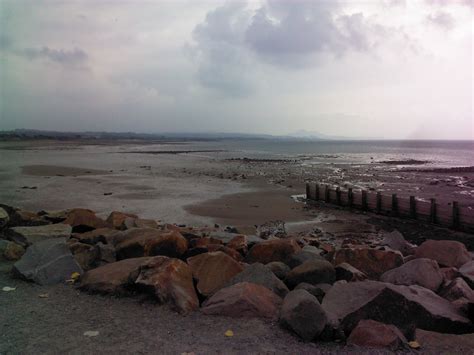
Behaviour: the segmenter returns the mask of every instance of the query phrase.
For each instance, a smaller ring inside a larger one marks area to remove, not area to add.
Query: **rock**
[[[344,263],[339,264],[335,267],[336,275],[336,279],[339,280],[344,280],[348,282],[361,281],[367,279],[367,276],[362,272],[351,265],[347,263],[343,262]]]
[[[129,258],[134,258],[141,257],[145,256],[145,246],[149,241],[158,240],[163,233],[163,232],[155,229],[149,228],[134,228],[122,232],[114,238],[115,245],[117,257],[118,260]]]
[[[474,349],[474,334],[465,334],[461,335],[447,334],[443,334],[420,329],[416,329],[416,338],[424,352],[434,354],[472,354],[472,349]]]
[[[54,224],[57,223],[62,223],[67,217],[68,210],[59,210],[57,211],[41,211],[37,214],[40,216],[44,219]]]
[[[96,246],[77,242],[69,245],[69,247],[76,261],[84,271],[86,271],[98,266],[100,259],[99,248]]]
[[[115,249],[112,245],[108,244],[104,244],[100,242],[96,244],[97,249],[98,247],[99,255],[99,259],[101,263],[112,263],[116,261],[116,254]]]
[[[446,282],[451,281],[460,276],[458,269],[454,267],[443,267],[445,268],[440,268],[440,271],[443,276],[443,281]]]
[[[366,320],[361,320],[353,330],[347,340],[347,344],[365,347],[378,348],[387,348],[391,350],[396,350],[407,346],[407,341],[405,337],[398,328],[393,325],[384,324],[373,320],[368,319]]]
[[[86,291],[96,293],[122,295],[128,294],[139,274],[140,266],[146,263],[152,259],[151,257],[142,257],[140,258],[131,258],[112,263],[107,264],[88,271],[82,276],[81,280],[80,289]]]
[[[138,277],[135,282],[137,286],[144,288],[152,292],[161,304],[170,304],[173,309],[180,313],[185,314],[199,309],[199,301],[196,292],[194,288],[192,272],[189,266],[184,262],[177,259],[173,259],[163,256],[159,256],[151,259],[140,266],[140,272]]]
[[[0,230],[1,230],[6,227],[10,220],[9,215],[6,210],[0,207]]]
[[[408,262],[397,268],[388,271],[381,276],[380,281],[386,282],[398,285],[404,285],[408,286],[413,285],[418,285],[434,291],[438,290],[443,281],[443,276],[436,261],[424,258],[419,258]]]
[[[223,243],[226,244],[228,243],[237,236],[241,235],[240,234],[225,232],[219,231],[216,231],[209,233],[209,237],[219,240]]]
[[[326,293],[332,286],[333,285],[327,284],[320,284],[314,285],[307,283],[304,282],[299,284],[293,289],[296,290],[302,289],[305,290],[317,298],[320,303],[321,303]]]
[[[65,238],[49,239],[35,243],[29,247],[21,259],[15,263],[12,270],[15,275],[21,278],[35,282],[41,285],[48,285],[63,282],[71,277],[74,272],[82,273],[82,270],[73,257],[66,243]]]
[[[327,261],[323,260],[311,260],[313,261],[308,261],[301,265],[295,268],[290,271],[285,279],[285,283],[291,288],[293,288],[299,284],[303,282],[315,285],[315,284],[326,283],[331,284],[335,282],[336,278],[336,273],[334,268],[332,264]]]
[[[127,218],[136,219],[138,218],[138,216],[134,214],[127,213],[116,211],[114,211],[110,213],[111,214],[107,217],[106,221],[111,227],[119,230],[123,230],[127,229],[127,228],[124,223]]]
[[[298,289],[290,292],[284,299],[281,310],[280,317],[280,323],[285,327],[291,330],[306,341],[310,341],[318,337],[325,327],[327,323],[327,317],[316,297],[312,295],[304,289]]]
[[[238,235],[232,239],[227,243],[227,247],[234,249],[242,255],[246,255],[248,251],[248,248],[247,237],[243,235]]]
[[[280,261],[286,263],[289,261],[292,255],[300,251],[301,249],[300,247],[294,239],[278,239],[274,240],[270,240],[259,243],[253,246],[249,251],[245,260],[249,263],[259,262],[263,264],[267,264],[274,261]]]
[[[271,262],[265,265],[265,266],[275,274],[279,279],[283,280],[291,270],[289,266],[281,262]]]
[[[394,250],[400,251],[404,256],[413,254],[416,247],[405,240],[405,239],[399,231],[395,230],[393,232],[384,234],[384,238],[381,243],[381,245],[385,245],[389,247]]]
[[[219,244],[208,244],[207,248],[209,252],[215,252],[219,251],[223,252],[231,257],[235,260],[239,262],[243,260],[243,258],[241,254],[234,249],[226,247],[226,246]]]
[[[138,219],[134,219],[134,225],[132,226],[139,228],[155,228],[155,229],[159,227],[158,223],[154,220],[150,219],[146,219],[136,218]]]
[[[114,244],[114,237],[120,234],[117,230],[109,228],[100,228],[88,232],[82,233],[74,233],[71,238],[77,239],[79,242],[92,245],[99,243],[110,244]]]
[[[221,288],[233,277],[242,271],[243,271],[243,266],[225,253],[219,251],[217,252],[210,252],[191,257],[187,259],[187,262],[190,266],[194,277],[197,281],[197,289],[200,294],[204,296],[209,296]]]
[[[189,246],[193,248],[200,247],[207,247],[212,244],[219,245],[223,245],[222,241],[221,241],[218,239],[213,238],[209,237],[200,237],[202,238],[197,238],[193,239],[189,242]]]
[[[243,282],[222,289],[217,292],[203,304],[202,310],[203,314],[228,316],[233,317],[254,317],[276,319],[278,316],[279,308],[282,302],[281,298],[276,295],[265,287],[251,283]]]
[[[292,269],[300,265],[301,265],[307,261],[316,260],[327,260],[323,257],[317,252],[307,250],[303,250],[295,254],[291,255],[287,263],[290,268]]]
[[[71,226],[74,233],[82,233],[90,231],[95,229],[107,227],[107,223],[102,219],[96,216],[96,215],[93,211],[88,209],[77,208],[69,211],[68,212],[66,220],[63,223]]]
[[[370,319],[397,326],[405,335],[415,327],[443,332],[462,333],[470,331],[472,327],[468,319],[463,316],[450,302],[440,297],[431,291],[419,286],[402,286],[373,281],[364,281],[334,285],[326,294],[322,303],[322,307],[333,321],[339,321],[343,330],[348,334],[352,331],[359,321],[363,319]]]
[[[474,292],[465,281],[461,278],[456,278],[441,289],[439,293],[440,296],[450,301],[455,301],[461,298],[468,300],[474,301]]]
[[[246,266],[244,270],[233,277],[230,281],[226,283],[226,287],[239,283],[243,282],[247,282],[264,286],[282,298],[286,296],[289,291],[286,285],[279,279],[266,267],[262,264],[258,263],[255,263],[250,265]]]
[[[415,251],[415,258],[426,258],[435,260],[442,266],[450,267],[453,266],[459,268],[464,264],[471,260],[470,256],[464,244],[456,241],[446,240],[427,240],[420,245]]]
[[[188,242],[180,233],[175,231],[170,231],[172,232],[160,233],[159,237],[148,240],[145,244],[144,249],[145,256],[154,256],[161,255],[171,257],[180,257],[187,251],[188,247]]]
[[[403,258],[400,252],[395,251],[374,249],[368,248],[343,248],[336,251],[334,263],[337,265],[346,262],[364,273],[371,278],[377,278],[385,272],[394,268],[401,266],[403,263]]]
[[[9,225],[13,227],[18,226],[37,226],[50,224],[50,222],[41,216],[34,212],[16,209],[13,209],[10,214],[10,220]]]
[[[27,247],[33,243],[47,239],[54,238],[64,238],[68,239],[71,235],[72,230],[70,226],[62,224],[52,224],[48,225],[36,226],[16,227],[10,228],[5,231],[6,238],[10,240],[25,247]]]
[[[4,241],[7,243],[3,249],[3,256],[6,260],[13,261],[19,260],[24,254],[25,253],[25,249],[20,245],[13,242],[8,241]]]
[[[473,290],[474,288],[474,261],[470,261],[465,264],[459,269],[459,273],[461,276],[468,284]]]

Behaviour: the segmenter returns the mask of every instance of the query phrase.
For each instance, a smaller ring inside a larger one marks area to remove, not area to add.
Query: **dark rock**
[[[324,256],[323,258],[319,253],[312,251],[307,250],[303,250],[295,254],[291,255],[287,263],[290,268],[292,269],[303,264],[304,263],[308,261],[317,260],[325,260]]]
[[[336,275],[336,279],[339,280],[344,280],[348,282],[361,281],[367,279],[367,276],[362,272],[351,265],[345,262],[340,264],[335,267]]]
[[[282,302],[281,298],[265,287],[251,283],[243,282],[222,289],[217,292],[203,304],[202,310],[203,314],[230,316],[231,317],[255,317],[275,319],[278,317],[279,308]]]
[[[347,340],[347,344],[365,347],[378,348],[387,348],[391,350],[396,350],[407,346],[407,341],[405,337],[398,328],[393,325],[384,324],[373,320],[368,319],[366,320],[361,320],[353,330]]]
[[[381,245],[385,245],[389,247],[394,250],[400,251],[404,256],[413,254],[416,246],[413,245],[406,241],[402,234],[396,230],[392,232],[384,234],[384,238],[381,243]]]
[[[99,265],[100,257],[99,250],[97,246],[77,242],[68,245],[76,261],[84,271],[86,271],[96,267]]]
[[[299,289],[290,292],[284,299],[281,310],[280,317],[280,323],[285,327],[291,330],[306,341],[310,341],[318,337],[325,327],[327,323],[327,317],[316,297],[315,297],[305,290]]]
[[[8,239],[26,248],[33,243],[47,239],[54,238],[64,238],[68,239],[71,235],[72,230],[70,226],[62,224],[49,224],[51,225],[33,226],[14,227],[6,230],[5,234]]]
[[[68,211],[67,219],[63,223],[71,226],[74,233],[82,233],[90,231],[95,229],[107,227],[107,223],[102,219],[96,216],[96,214],[92,210],[78,208]]]
[[[285,283],[291,288],[293,288],[299,284],[303,282],[315,285],[315,284],[326,283],[331,284],[335,282],[336,278],[336,273],[334,268],[332,264],[327,261],[323,260],[311,260],[313,261],[308,261],[301,265],[291,270],[285,279]]]
[[[114,244],[114,237],[120,235],[120,232],[114,229],[108,228],[100,228],[88,232],[82,233],[74,233],[71,237],[78,240],[79,242],[92,245],[99,243],[110,244]]]
[[[404,285],[408,286],[413,285],[418,285],[429,289],[435,291],[439,288],[443,281],[443,276],[436,261],[424,258],[419,258],[408,262],[397,268],[388,271],[381,276],[380,281],[386,282],[398,285]]]
[[[461,278],[456,278],[441,289],[439,293],[440,296],[450,301],[455,301],[461,298],[468,300],[474,301],[474,292],[465,281]]]
[[[473,290],[474,288],[474,261],[470,261],[466,263],[459,269],[459,273],[461,276],[468,284]]]
[[[415,258],[426,258],[435,260],[442,266],[451,267],[451,266],[459,268],[464,264],[472,260],[464,244],[456,241],[446,240],[427,240],[420,245],[415,251]]]
[[[12,272],[18,277],[35,282],[41,285],[48,285],[63,282],[71,277],[74,272],[82,273],[81,268],[74,259],[64,238],[57,238],[53,239],[49,239],[35,243],[29,247],[21,259],[14,264]]]
[[[327,284],[320,284],[314,285],[307,283],[304,282],[299,284],[293,289],[296,290],[302,289],[305,290],[317,298],[320,303],[321,303],[326,293],[332,286],[333,285]]]
[[[186,252],[188,248],[188,242],[180,233],[175,231],[165,233],[161,233],[159,237],[150,239],[145,243],[144,248],[144,252],[145,256],[156,256],[160,255],[177,258],[182,256]]]
[[[291,270],[289,266],[281,262],[271,262],[265,265],[265,266],[271,270],[279,279],[283,280]]]
[[[134,258],[141,257],[145,256],[145,248],[146,244],[150,241],[158,240],[163,232],[155,229],[149,228],[132,228],[134,229],[127,230],[120,233],[120,235],[115,236],[114,241],[118,260],[129,258]]]

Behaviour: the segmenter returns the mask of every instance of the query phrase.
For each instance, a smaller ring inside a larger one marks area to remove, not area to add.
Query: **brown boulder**
[[[307,283],[315,285],[315,284],[326,283],[331,284],[335,282],[336,278],[336,273],[334,268],[332,264],[327,261],[323,260],[310,260],[295,268],[291,270],[285,278],[285,282],[290,289],[296,286],[301,283]]]
[[[398,328],[393,325],[384,324],[373,320],[368,319],[366,320],[361,320],[353,330],[347,340],[347,344],[366,347],[385,348],[396,350],[406,346],[407,342],[405,337]]]
[[[380,279],[381,281],[399,285],[404,285],[408,286],[413,285],[418,285],[426,288],[435,291],[439,288],[443,281],[443,276],[436,261],[424,258],[419,258],[408,262],[397,268],[388,271],[383,274]]]
[[[259,262],[265,264],[275,261],[279,261],[287,263],[293,254],[300,251],[301,249],[297,242],[293,239],[279,239],[275,240],[272,240],[261,242],[253,246],[249,251],[246,258],[246,262],[250,263]]]
[[[118,260],[129,258],[141,257],[145,255],[145,246],[149,241],[158,240],[163,232],[155,229],[149,228],[134,228],[122,232],[114,238],[117,256]]]
[[[207,246],[212,244],[216,245],[220,245],[224,244],[218,239],[213,238],[209,237],[203,237],[201,238],[196,238],[191,240],[189,244],[191,245],[189,246],[193,248],[198,247],[207,247]]]
[[[133,220],[133,227],[142,228],[155,228],[155,229],[159,227],[158,223],[155,220],[151,219],[145,219],[137,218]]]
[[[81,280],[80,289],[91,292],[122,295],[123,294],[127,294],[130,288],[134,283],[138,276],[140,267],[151,259],[150,257],[143,257],[141,258],[135,258],[127,259],[112,263],[110,263],[88,271],[82,276]]]
[[[417,247],[414,254],[416,258],[426,258],[435,260],[442,266],[448,267],[453,266],[459,268],[464,264],[471,260],[471,258],[464,244],[456,241],[446,240],[427,240]]]
[[[154,238],[147,240],[144,246],[144,252],[145,256],[154,256],[161,255],[171,257],[180,257],[187,251],[188,247],[188,242],[180,233],[175,231],[174,231],[159,234],[158,238]]]
[[[202,296],[209,296],[224,286],[230,279],[243,270],[243,266],[225,253],[219,251],[217,252],[210,252],[191,257],[187,259],[187,262],[190,266],[194,277],[197,281],[197,289]]]
[[[119,230],[123,230],[127,229],[124,223],[127,218],[131,218],[134,219],[138,218],[138,216],[134,214],[127,213],[116,211],[114,211],[110,213],[111,214],[107,217],[106,221],[111,227]]]
[[[322,303],[323,308],[333,321],[339,321],[342,328],[348,335],[361,319],[371,319],[388,324],[394,324],[405,333],[416,327],[443,332],[462,333],[472,331],[472,324],[448,301],[440,297],[433,292],[420,286],[402,286],[373,281],[365,281],[340,284],[335,284],[326,294]]]
[[[280,317],[280,323],[285,327],[291,330],[304,340],[309,341],[315,339],[324,329],[327,323],[327,317],[316,297],[315,297],[305,290],[299,289],[290,292],[284,299],[281,310]]]
[[[248,244],[247,237],[244,235],[238,235],[233,238],[227,243],[227,247],[233,249],[237,251],[242,255],[246,255],[248,251]]]
[[[337,265],[344,262],[349,264],[361,271],[371,278],[377,278],[385,272],[398,267],[403,264],[403,257],[400,252],[396,251],[365,248],[343,248],[336,251],[334,262]]]
[[[151,291],[162,304],[170,304],[173,309],[180,313],[185,314],[193,311],[199,308],[199,301],[193,283],[192,271],[186,263],[180,260],[170,258],[163,256],[153,258],[141,265],[139,275],[135,282],[137,286]]]
[[[281,298],[276,295],[265,287],[247,282],[242,282],[226,288],[221,289],[206,301],[204,302],[202,310],[203,314],[216,315],[220,315],[234,317],[257,317],[275,319],[278,317],[279,308],[282,302]]]
[[[243,260],[243,258],[241,254],[237,251],[236,250],[220,244],[208,244],[207,248],[209,252],[214,252],[219,251],[223,252],[231,257],[235,260],[239,262]]]
[[[77,208],[68,211],[66,220],[63,223],[71,226],[74,233],[81,233],[93,230],[95,229],[107,227],[107,223],[102,219],[96,216],[94,211],[87,209]]]

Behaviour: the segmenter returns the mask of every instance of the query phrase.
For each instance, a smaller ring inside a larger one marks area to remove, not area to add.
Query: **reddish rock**
[[[233,249],[237,251],[242,255],[246,255],[248,251],[248,244],[247,237],[243,235],[238,235],[230,240],[227,244],[227,247]]]
[[[471,260],[471,258],[464,244],[456,241],[446,240],[427,240],[416,249],[414,254],[416,258],[426,258],[435,260],[442,266],[451,267],[451,266],[459,268],[464,264]]]
[[[281,298],[276,295],[265,287],[247,282],[242,282],[226,288],[222,289],[217,292],[203,304],[202,313],[212,315],[220,315],[234,317],[255,317],[275,319],[278,317],[279,308],[282,302]]]
[[[367,276],[362,272],[351,265],[347,263],[340,263],[342,264],[338,264],[335,268],[336,274],[336,279],[339,280],[344,280],[348,282],[361,281],[367,279]]]
[[[216,245],[220,245],[224,244],[218,239],[213,238],[209,237],[204,237],[200,238],[197,238],[193,239],[190,241],[190,245],[192,248],[199,247],[207,247],[207,246],[212,244]]]
[[[327,323],[327,317],[316,297],[315,297],[305,290],[299,289],[290,292],[284,299],[280,315],[280,323],[285,327],[291,330],[304,340],[310,341],[316,338],[324,329]]]
[[[134,214],[127,213],[116,211],[114,211],[110,213],[110,214],[106,220],[106,221],[111,227],[119,230],[123,230],[127,229],[124,223],[127,218],[131,218],[134,219],[138,218],[138,216]]]
[[[214,252],[219,251],[223,252],[231,257],[235,260],[239,262],[243,260],[243,258],[241,254],[234,249],[225,246],[220,244],[208,244],[207,248],[209,252]]]
[[[474,292],[465,281],[461,278],[456,278],[441,289],[439,293],[440,296],[450,301],[455,301],[461,298],[474,302]]]
[[[191,268],[183,261],[162,256],[151,258],[148,262],[141,265],[139,275],[135,282],[137,286],[151,291],[162,304],[168,304],[179,313],[186,314],[199,308],[199,301],[194,286]]]
[[[285,283],[291,288],[293,288],[299,284],[305,282],[313,285],[323,283],[327,283],[331,284],[335,282],[336,278],[336,273],[334,268],[332,264],[327,261],[323,260],[310,260],[295,268],[290,271],[285,279]]]
[[[400,252],[396,251],[365,248],[344,248],[336,251],[334,262],[337,265],[344,262],[349,264],[361,271],[371,278],[377,278],[385,272],[400,266],[403,264],[403,258]]]
[[[122,295],[120,294],[127,294],[129,289],[133,285],[139,274],[140,266],[147,262],[152,258],[146,257],[138,258],[127,259],[113,263],[107,264],[103,266],[90,270],[83,275],[81,279],[80,289],[91,292]]]
[[[397,268],[388,271],[381,276],[380,281],[386,282],[398,285],[404,285],[408,286],[413,285],[418,285],[426,288],[435,291],[440,287],[443,281],[443,276],[436,261],[424,258],[419,258],[408,262]]]
[[[188,242],[180,233],[175,231],[170,231],[172,232],[160,233],[158,237],[147,240],[144,246],[144,252],[145,256],[153,256],[160,255],[172,257],[180,257],[187,251],[188,247]]]
[[[459,272],[461,276],[468,284],[473,290],[474,288],[474,261],[472,261],[465,263],[459,270]]]
[[[67,218],[63,223],[71,226],[74,233],[81,233],[89,231],[100,228],[103,228],[108,226],[106,222],[102,219],[96,216],[94,211],[87,209],[77,208],[68,211]]]
[[[373,320],[368,319],[366,320],[361,320],[353,330],[347,340],[347,344],[366,347],[385,348],[395,350],[407,346],[407,341],[405,337],[398,328],[393,325],[384,324]]]
[[[210,252],[191,257],[187,259],[187,262],[190,266],[194,277],[197,281],[197,289],[202,296],[209,296],[224,286],[230,279],[243,270],[243,266],[225,253],[219,251],[217,252]]]
[[[348,335],[361,319],[372,319],[383,323],[395,325],[404,332],[415,327],[443,332],[464,333],[472,330],[472,324],[451,303],[429,290],[419,286],[402,286],[373,281],[365,281],[340,284],[335,284],[326,294],[322,303],[323,308],[333,321],[339,321],[342,328]]]
[[[443,280],[444,282],[448,282],[451,281],[460,276],[458,269],[454,267],[443,267],[445,268],[440,268],[440,271],[443,276]]]
[[[135,228],[121,232],[118,236],[114,237],[117,256],[118,260],[129,258],[141,257],[145,256],[145,246],[148,242],[159,239],[163,232],[155,229],[149,228]]]
[[[293,239],[279,239],[275,240],[271,240],[262,242],[255,245],[250,249],[245,260],[249,263],[259,262],[265,264],[275,261],[279,261],[287,263],[293,254],[300,251],[301,249],[297,242]]]

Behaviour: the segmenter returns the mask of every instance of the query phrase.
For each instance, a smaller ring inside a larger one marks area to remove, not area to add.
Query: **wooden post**
[[[397,194],[392,194],[392,214],[395,216],[399,215],[398,214],[398,203]]]
[[[306,183],[306,199],[311,199],[310,186],[310,184],[308,183]]]
[[[339,185],[336,189],[336,193],[337,205],[341,205],[341,191]]]
[[[329,185],[326,184],[325,187],[325,202],[328,203],[330,202],[330,194]]]
[[[436,209],[436,200],[435,198],[431,198],[430,215],[430,222],[435,224],[437,222]]]
[[[367,192],[366,190],[361,190],[361,197],[362,209],[363,211],[367,211],[368,209]]]
[[[376,210],[379,215],[382,211],[382,197],[381,192],[377,192],[376,197]]]
[[[415,196],[410,196],[410,217],[414,219],[418,218],[417,217],[416,208],[416,201]]]
[[[348,205],[351,209],[353,205],[353,193],[352,188],[348,188]]]
[[[456,229],[459,227],[459,207],[458,202],[454,201],[452,203],[452,226],[455,230]]]
[[[319,185],[317,182],[315,185],[315,200],[318,201],[320,197],[319,189]]]

